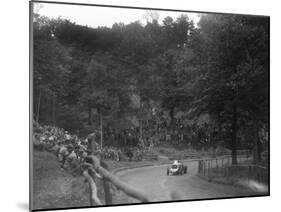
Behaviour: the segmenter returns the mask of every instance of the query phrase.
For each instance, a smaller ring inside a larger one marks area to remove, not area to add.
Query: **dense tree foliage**
[[[174,20],[169,16],[159,23],[157,18],[152,18],[144,25],[139,22],[133,22],[129,24],[116,23],[109,27],[92,28],[78,25],[67,20],[59,19],[49,19],[35,14],[34,21],[34,119],[41,123],[57,125],[79,134],[84,135],[95,129],[100,129],[102,137],[110,132],[117,134],[114,138],[127,144],[130,139],[138,145],[153,136],[162,141],[161,133],[165,130],[164,140],[173,144],[182,142],[195,148],[224,146],[232,150],[232,163],[236,163],[236,154],[238,148],[248,148],[253,150],[255,161],[259,162],[264,141],[267,141],[268,126],[269,84],[268,86],[269,75],[268,34],[269,20],[263,17],[232,15],[201,15],[200,22],[196,25],[188,17],[183,15]],[[130,131],[134,128],[134,134]]]

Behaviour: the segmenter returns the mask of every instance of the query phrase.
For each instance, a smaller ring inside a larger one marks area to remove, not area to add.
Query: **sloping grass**
[[[53,154],[46,152],[42,152],[34,151],[33,172],[34,179],[33,183],[34,193],[33,191],[34,204],[32,208],[37,209],[73,207],[85,206],[89,206],[89,200],[88,187],[84,182],[84,178],[81,176],[74,177],[70,174],[60,168],[57,158]]]

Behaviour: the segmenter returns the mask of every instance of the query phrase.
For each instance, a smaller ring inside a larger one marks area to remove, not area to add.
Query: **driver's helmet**
[[[176,165],[179,164],[179,160],[174,160],[174,163],[172,163]]]

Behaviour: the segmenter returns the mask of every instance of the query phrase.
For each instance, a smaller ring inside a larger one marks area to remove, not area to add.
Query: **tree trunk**
[[[139,119],[139,128],[140,138],[142,141],[143,137],[143,117],[144,119],[143,114],[143,110],[142,105],[143,105],[142,101],[141,94],[139,94],[140,100],[140,108],[139,112],[140,110]]]
[[[140,139],[144,138],[143,137],[143,132],[142,125],[142,121],[140,118],[139,123],[140,131],[139,129],[140,133],[139,131],[140,134]]]
[[[39,123],[40,108],[41,96],[41,89],[39,89],[39,93],[38,102],[37,109],[36,122]]]
[[[96,143],[96,133],[92,133],[86,138],[88,138],[88,142],[89,144],[88,148],[91,152],[92,154],[97,150]]]
[[[169,112],[171,120],[170,125],[172,128],[173,130],[174,124],[174,108],[173,107],[169,109],[171,110]]]
[[[92,125],[92,109],[90,101],[88,101],[88,124],[91,125]]]
[[[99,119],[100,131],[100,146],[102,150],[103,144],[103,119],[102,112],[99,106],[97,109]]]
[[[253,155],[253,158],[254,164],[258,164],[261,160],[261,144],[259,134],[259,128],[257,122],[255,125],[255,135],[256,133],[254,141]]]
[[[261,162],[262,160],[262,155],[261,157],[262,151],[262,144],[260,140],[260,138],[258,135],[258,153],[257,157],[258,155],[257,159],[258,157],[258,162]]]
[[[232,136],[231,141],[232,157],[232,165],[236,165],[237,163],[237,107],[235,103],[233,106],[232,126]]]
[[[125,131],[124,133],[124,139],[123,137],[124,141],[124,145],[127,146],[127,137]]]
[[[52,121],[54,127],[56,124],[56,97],[54,93],[53,98],[52,113]]]

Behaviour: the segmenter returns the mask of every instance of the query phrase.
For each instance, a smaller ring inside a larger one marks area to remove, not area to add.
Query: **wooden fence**
[[[147,195],[138,190],[131,186],[125,183],[108,171],[105,161],[100,160],[97,156],[91,155],[86,158],[84,163],[81,166],[83,170],[83,175],[87,181],[89,185],[90,191],[90,203],[92,206],[95,205],[101,205],[102,201],[98,198],[97,191],[96,181],[98,177],[99,178],[103,180],[103,185],[105,196],[105,201],[104,201],[106,205],[112,204],[112,195],[110,187],[111,182],[115,187],[119,189],[129,196],[138,200],[141,202],[146,202],[150,201]]]

